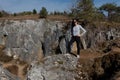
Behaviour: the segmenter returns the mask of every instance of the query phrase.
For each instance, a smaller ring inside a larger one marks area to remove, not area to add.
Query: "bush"
[[[33,9],[33,14],[37,14],[37,13],[36,9]]]
[[[17,16],[16,12],[15,14],[14,12],[13,16]]]
[[[3,15],[0,11],[0,17],[4,16]]]
[[[41,11],[40,9],[39,17],[42,18],[46,18],[48,14],[47,9],[44,7],[42,7]]]

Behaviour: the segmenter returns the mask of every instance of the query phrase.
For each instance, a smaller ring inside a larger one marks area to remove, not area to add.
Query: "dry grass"
[[[60,21],[67,22],[71,20],[69,17],[61,15],[51,15],[46,18],[54,21],[58,20],[56,21]]]
[[[12,16],[4,17],[0,18],[0,20],[35,20],[39,18],[39,15],[26,15],[22,16]]]
[[[0,20],[38,20],[39,19],[39,15],[37,14],[35,15],[30,15],[16,16],[12,16],[4,17],[0,18]],[[70,20],[71,19],[66,16],[58,15],[49,15],[48,14],[47,19],[55,21],[61,21],[66,22]]]
[[[81,49],[80,52],[80,59],[89,59],[99,57],[104,55],[96,51],[94,51],[90,49]],[[77,54],[77,52],[76,43],[73,43],[72,52],[72,53]]]
[[[21,78],[21,80],[25,80],[24,79],[27,73],[27,68],[29,67],[28,63],[19,59],[13,59],[12,55],[11,57],[6,55],[3,51],[4,50],[4,46],[0,46],[0,64],[3,64],[1,65],[11,73]]]

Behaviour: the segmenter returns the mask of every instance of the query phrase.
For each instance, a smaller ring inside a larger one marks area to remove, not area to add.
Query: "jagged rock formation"
[[[82,61],[85,61],[77,64],[82,64],[83,67],[82,68],[81,70],[79,67],[76,69],[78,69],[77,73],[79,73],[79,69],[81,71],[82,69],[82,73],[83,71],[86,77],[87,76],[88,79],[86,80],[119,80],[120,78],[119,74],[120,70],[120,45],[119,47],[120,43],[120,39],[116,39],[118,40],[113,40],[107,44],[110,44],[105,47],[108,48],[109,46],[110,50],[108,51],[106,52],[108,53],[102,53],[102,55],[97,57],[84,60]],[[78,80],[81,78],[77,78]],[[80,74],[79,76],[81,76]]]
[[[101,47],[102,43],[103,43],[110,40],[114,40],[118,38],[120,38],[120,25],[113,25],[115,24],[111,25],[108,25],[104,23],[99,23],[99,25],[97,26],[93,24],[94,25],[89,25],[85,26],[85,27],[87,31],[86,35],[84,36],[86,44],[88,48],[92,48]]]
[[[58,46],[58,41],[60,34],[61,36],[60,28],[63,27],[61,23],[60,24],[57,22],[53,22],[42,19],[43,20],[34,21],[36,20],[30,20],[16,21],[8,20],[0,22],[0,44],[1,44],[5,45],[5,49],[3,50],[7,53],[6,54],[10,55],[14,55],[25,61],[30,62],[34,60],[39,59],[38,57],[41,57],[43,53],[44,50],[44,55],[47,56],[45,55],[50,55],[54,53],[55,52],[54,49],[55,48]]]
[[[0,67],[0,80],[20,80],[20,78],[12,74],[1,66]]]
[[[8,80],[24,80],[25,78],[26,72],[27,74],[27,69],[29,65],[28,63],[19,59],[19,57],[6,55],[4,51],[5,46],[1,45],[0,46],[0,68],[1,72],[0,77],[1,75],[0,80],[5,80],[3,79]]]
[[[77,63],[77,59],[78,60],[75,56],[69,54],[65,55],[67,54],[61,54],[57,55],[51,56],[46,57],[42,63],[37,63],[35,64],[33,63],[31,68],[29,72],[28,71],[27,80],[75,80],[75,77],[77,77],[77,73],[76,75],[75,71]]]
[[[15,55],[16,57],[20,57],[21,59],[25,61],[30,62],[34,60],[38,59],[42,56],[43,52],[45,56],[52,55],[58,53],[66,53],[67,51],[67,46],[69,41],[70,41],[71,35],[70,31],[71,24],[65,26],[64,23],[52,21],[42,19],[40,20],[29,20],[15,21],[9,20],[1,21],[0,24],[0,44],[6,45],[5,46],[5,50],[8,55]],[[101,24],[97,27],[94,25],[88,25],[84,28],[88,31],[87,32],[82,39],[82,42],[84,46],[84,48],[95,48],[104,42],[108,40],[115,39],[120,37],[120,28],[119,26],[111,27],[112,26],[106,27],[105,25]],[[68,29],[65,28],[68,27]]]
[[[92,60],[88,60],[90,61],[85,63],[87,64],[82,65],[85,67],[82,68],[82,72],[86,73],[86,76],[88,76],[88,80],[115,80],[118,78],[120,78],[120,77],[116,77],[116,79],[114,76],[117,74],[115,73],[120,71],[120,60],[119,62],[120,58],[120,53],[116,53],[113,52],[109,53],[109,54],[102,57],[96,58]],[[112,78],[114,77],[114,79]]]
[[[15,75],[19,76],[22,80],[24,76],[25,78],[26,72],[26,68],[27,70],[28,64],[29,64],[34,61],[39,61],[43,56],[43,52],[45,56],[51,55],[55,54],[57,48],[60,42],[59,43],[59,38],[62,34],[61,30],[63,26],[63,23],[56,22],[52,22],[47,20],[41,19],[43,20],[33,21],[35,20],[30,20],[14,21],[10,20],[1,21],[0,24],[0,58],[0,62],[4,68],[5,68],[10,72]]]
[[[69,78],[68,75],[70,76],[71,79],[85,80],[89,80],[89,78],[93,79],[97,79],[102,75],[109,72],[104,71],[108,68],[102,65],[107,62],[107,58],[100,57],[100,59],[90,59],[85,66],[89,65],[88,67],[83,69],[82,73],[81,74],[82,67],[78,73],[81,75],[76,76],[76,73],[70,69],[70,71],[69,72],[70,65],[71,60],[77,59],[75,57],[70,55],[70,60],[68,56],[65,57],[65,53],[67,52],[67,48],[71,35],[70,29],[71,25],[69,25],[65,26],[64,23],[55,21],[51,21],[43,19],[40,20],[25,20],[17,21],[9,20],[1,21],[0,24],[0,52],[3,52],[1,53],[0,54],[1,58],[0,59],[0,63],[5,64],[6,64],[6,62],[12,61],[11,65],[6,67],[7,66],[2,66],[4,67],[9,71],[11,71],[11,66],[13,69],[13,67],[19,72],[19,70],[24,71],[24,69],[28,69],[27,68],[24,66],[32,63],[35,61],[40,61],[43,56],[47,57],[45,63],[45,64],[38,65],[32,66],[31,70],[38,72],[35,70],[40,70],[41,77],[40,78],[44,80],[44,78],[46,79],[50,78],[51,79],[55,79],[59,77],[59,78],[63,80]],[[83,45],[81,45],[85,48],[94,48],[98,50],[102,53],[107,53],[111,51],[113,45],[117,45],[118,49],[120,45],[117,43],[113,43],[107,44],[106,41],[114,40],[118,38],[120,38],[120,27],[115,25],[114,27],[101,24],[100,23],[98,28],[94,25],[88,25],[84,28],[88,31],[87,32],[83,37],[82,41]],[[52,68],[57,65],[61,65],[54,70],[50,70],[47,74],[47,69],[51,68],[50,67],[49,65],[53,65]],[[68,60],[69,65],[67,71],[65,66],[63,66],[67,61]],[[26,68],[21,69],[20,66],[22,61],[24,62],[25,60],[25,64],[21,66]],[[114,58],[119,60],[119,58],[114,57],[112,62],[110,58],[110,63],[114,62]],[[17,75],[22,73],[12,72],[14,73],[13,74]],[[66,77],[61,78],[64,73]],[[28,74],[32,77],[29,77],[33,79],[32,74]],[[59,54],[59,53],[64,53],[60,55],[56,55],[54,54]],[[52,75],[56,75],[57,76],[52,77],[50,76]],[[65,61],[59,61],[58,59],[62,60],[63,59]],[[43,66],[47,66],[44,70]],[[55,55],[54,59],[52,55]],[[96,77],[97,75],[97,78],[93,78],[94,76]],[[90,67],[92,69],[89,71]],[[58,72],[61,70],[63,72]],[[57,74],[63,73],[61,75]],[[97,65],[97,63],[101,64]],[[39,74],[35,74],[36,76]],[[98,66],[99,66],[100,67],[95,67]],[[55,72],[55,74],[52,73]],[[39,67],[38,69],[36,68]]]
[[[89,58],[84,60],[84,59],[78,59],[74,56],[70,54],[69,55],[63,54],[55,55],[46,57],[44,61],[39,63],[33,63],[31,68],[27,76],[28,80],[46,80],[116,80],[120,78],[119,76],[120,66],[120,47],[117,46],[119,45],[114,45],[111,47],[111,51],[110,51],[106,53],[102,54],[99,56],[93,58]],[[94,54],[93,52],[92,54]],[[82,60],[82,62],[80,61]]]

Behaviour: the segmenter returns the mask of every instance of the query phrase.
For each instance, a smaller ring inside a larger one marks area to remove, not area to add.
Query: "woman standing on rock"
[[[68,48],[68,52],[71,53],[71,44],[72,46],[73,42],[76,42],[77,46],[77,58],[81,57],[79,56],[80,54],[80,37],[84,35],[86,31],[82,26],[78,24],[78,19],[73,19],[72,24],[73,24],[72,27],[71,31],[72,37],[69,43]]]

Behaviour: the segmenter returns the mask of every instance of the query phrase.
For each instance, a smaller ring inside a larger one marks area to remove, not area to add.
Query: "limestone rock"
[[[43,63],[34,64],[31,68],[29,72],[28,73],[27,78],[31,80],[75,80],[75,77],[78,75],[73,71],[76,69],[77,61],[78,60],[75,56],[68,54],[70,55],[62,54],[58,54],[60,55],[55,55],[46,57]]]
[[[0,80],[20,80],[20,78],[12,74],[3,68],[2,67],[1,65],[0,67]]]

